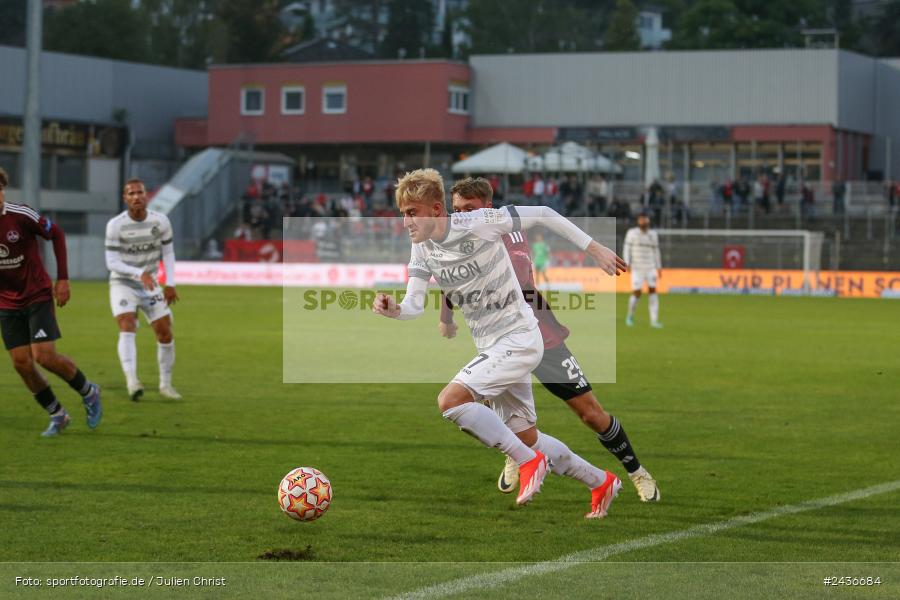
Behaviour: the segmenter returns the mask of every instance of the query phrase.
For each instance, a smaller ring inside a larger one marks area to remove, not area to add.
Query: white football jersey
[[[127,210],[108,221],[106,232],[105,250],[118,253],[123,263],[149,273],[156,279],[159,263],[162,257],[162,246],[173,242],[172,228],[168,216],[148,209],[146,218],[142,221],[136,221],[131,218]],[[140,278],[131,274],[114,272],[110,273],[110,281],[140,286]]]
[[[499,338],[515,330],[530,330],[537,326],[537,321],[524,298],[507,251],[500,236],[521,229],[521,221],[514,206],[497,209],[481,209],[476,211],[455,213],[450,216],[446,237],[439,241],[429,240],[413,245],[408,270],[409,276],[429,280],[432,276],[453,304],[459,307],[470,329],[477,349],[490,348]]]
[[[649,229],[645,234],[639,227],[633,227],[627,231],[624,242],[623,258],[632,270],[662,269],[658,232]]]

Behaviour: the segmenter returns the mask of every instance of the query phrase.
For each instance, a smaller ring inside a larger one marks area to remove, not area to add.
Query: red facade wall
[[[209,105],[207,145],[229,144],[242,133],[252,133],[256,144],[406,143],[433,142],[465,143],[469,116],[449,113],[448,88],[453,83],[469,84],[470,75],[469,65],[443,61],[414,61],[374,62],[360,63],[285,64],[213,67],[209,71]],[[265,88],[264,114],[260,116],[241,116],[241,87],[259,85]],[[305,113],[301,115],[281,115],[281,87],[295,85],[305,86]],[[323,114],[323,87],[329,84],[341,84],[347,87],[347,111],[342,114]]]
[[[469,131],[468,142],[474,144],[494,144],[502,142],[525,145],[532,144],[540,144],[551,145],[555,143],[558,127],[520,127],[516,128],[508,127],[493,128],[485,127],[483,128],[474,128]]]

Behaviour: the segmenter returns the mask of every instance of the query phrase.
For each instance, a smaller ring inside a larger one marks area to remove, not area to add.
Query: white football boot
[[[179,400],[183,397],[170,385],[160,385],[159,392],[161,396],[167,399],[174,400]]]
[[[638,470],[628,475],[634,485],[642,502],[658,502],[661,496],[658,488],[656,482],[648,471],[642,465]]]

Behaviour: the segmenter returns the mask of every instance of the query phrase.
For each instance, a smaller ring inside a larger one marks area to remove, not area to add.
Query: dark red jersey
[[[521,231],[515,231],[501,237],[504,242],[526,302],[531,306],[538,323],[544,342],[545,349],[553,348],[562,344],[569,334],[569,330],[558,321],[546,301],[538,291],[534,280],[533,267],[530,247],[525,233]],[[453,318],[445,300],[441,308],[441,321],[448,322]]]
[[[531,306],[538,323],[544,342],[545,349],[553,348],[562,344],[569,334],[569,330],[558,321],[548,304],[537,289],[534,279],[533,266],[530,247],[526,235],[522,230],[503,235],[502,239],[506,247],[519,283],[526,301]]]
[[[41,258],[40,247],[37,236],[52,240],[58,266],[57,273],[58,279],[68,279],[64,236],[61,229],[26,205],[15,204],[4,202],[0,218],[0,309],[19,309],[44,301],[52,300],[52,283]]]

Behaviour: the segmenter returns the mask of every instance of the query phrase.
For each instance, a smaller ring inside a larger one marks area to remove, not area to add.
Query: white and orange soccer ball
[[[301,521],[312,521],[317,519],[325,513],[330,505],[332,497],[332,487],[328,478],[319,470],[309,467],[299,467],[289,472],[281,481],[278,488],[278,497],[279,505],[283,512],[293,519]]]

